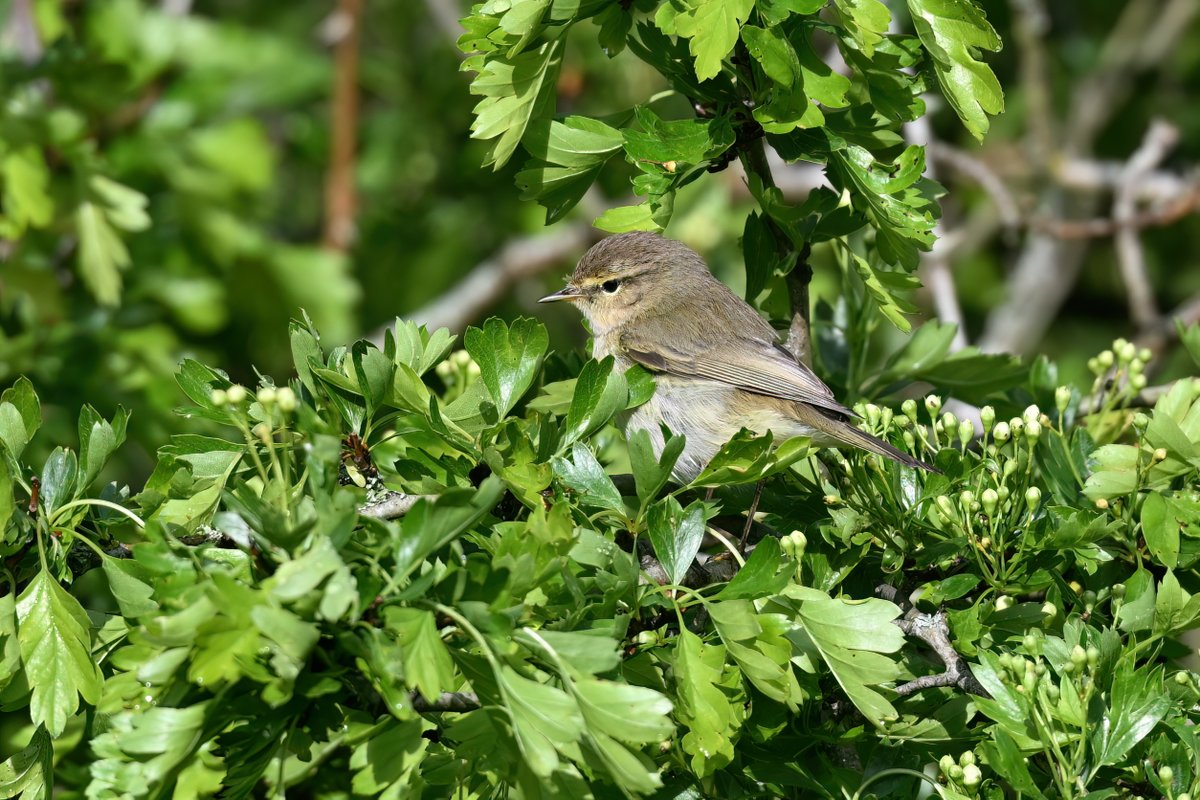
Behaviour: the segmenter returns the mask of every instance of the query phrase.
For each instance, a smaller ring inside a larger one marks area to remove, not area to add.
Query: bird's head
[[[560,291],[542,298],[539,302],[569,301],[578,307],[590,323],[594,334],[600,334],[626,324],[645,314],[667,313],[695,290],[713,279],[701,257],[685,244],[648,232],[636,232],[607,237],[589,249],[581,259],[567,285]]]

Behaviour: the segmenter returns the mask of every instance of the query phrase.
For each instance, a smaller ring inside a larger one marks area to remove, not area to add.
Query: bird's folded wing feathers
[[[747,337],[720,343],[707,342],[688,352],[678,345],[650,341],[645,337],[625,332],[620,341],[622,350],[633,360],[654,371],[675,375],[709,379],[728,384],[753,393],[777,397],[803,403],[848,416],[854,416],[853,412],[835,400],[832,393],[809,368],[798,362],[785,350],[773,342]]]

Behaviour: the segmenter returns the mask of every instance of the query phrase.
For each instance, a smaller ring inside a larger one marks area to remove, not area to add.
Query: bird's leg
[[[745,524],[739,544],[739,550],[743,552],[745,551],[749,535],[752,528],[758,505],[760,501],[765,479],[762,479],[756,483],[753,499],[748,510]]]

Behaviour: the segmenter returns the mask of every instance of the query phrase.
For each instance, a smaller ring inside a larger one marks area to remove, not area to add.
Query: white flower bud
[[[297,408],[297,398],[293,390],[289,387],[285,386],[278,389],[276,398],[279,408],[286,413],[291,413]]]
[[[259,403],[265,407],[273,405],[276,401],[277,397],[277,393],[274,387],[269,386],[265,386],[258,389],[256,396]]]
[[[217,407],[223,407],[228,401],[228,395],[226,391],[220,388],[212,390],[210,397],[210,402]]]
[[[960,422],[958,436],[961,444],[965,447],[971,442],[974,437],[974,423],[969,419],[965,419]]]
[[[227,398],[230,404],[237,405],[243,402],[247,396],[247,391],[245,387],[239,384],[233,384],[226,390]]]
[[[940,410],[942,403],[941,398],[937,395],[931,395],[926,396],[924,403],[926,409],[929,413],[932,420]]]
[[[980,768],[973,763],[965,765],[962,769],[963,771],[962,782],[965,787],[975,787],[982,781],[982,774]]]
[[[1025,437],[1033,444],[1036,443],[1040,436],[1042,431],[1041,425],[1037,420],[1033,420],[1026,423]]]
[[[985,433],[990,432],[995,422],[996,416],[994,408],[989,405],[981,408],[980,414],[982,427]]]
[[[1055,401],[1056,407],[1060,413],[1065,412],[1070,402],[1072,394],[1071,389],[1067,386],[1058,386],[1055,392]]]
[[[1027,507],[1030,511],[1035,510],[1039,504],[1041,499],[1041,490],[1036,486],[1032,486],[1025,492],[1025,499]]]
[[[1009,424],[1002,421],[995,425],[992,433],[996,442],[1001,443],[1008,441],[1011,435]]]
[[[988,488],[983,491],[981,495],[981,501],[983,509],[988,516],[993,516],[998,505],[999,499],[998,493],[993,488]]]

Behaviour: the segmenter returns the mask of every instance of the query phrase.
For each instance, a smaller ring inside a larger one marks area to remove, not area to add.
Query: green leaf
[[[565,216],[578,202],[591,186],[608,160],[622,149],[623,139],[620,131],[596,119],[572,115],[560,121],[552,121],[545,125],[531,127],[524,145],[534,157],[516,176],[517,185],[522,189],[521,200],[533,199],[547,209],[546,224],[552,224]]]
[[[731,762],[734,756],[733,741],[740,719],[720,685],[725,664],[725,647],[704,644],[697,635],[685,629],[677,637],[671,660],[677,696],[676,717],[688,730],[681,742],[684,751],[689,755],[692,768],[699,776],[708,775]]]
[[[708,604],[707,609],[729,653],[747,679],[761,692],[777,702],[785,704],[794,711],[804,696],[792,670],[793,647],[786,637],[792,625],[782,614],[755,614],[755,606],[747,600],[729,600]]]
[[[103,681],[100,671],[91,654],[90,623],[82,607],[46,570],[41,569],[17,599],[18,639],[27,679],[32,689],[30,711],[32,722],[44,725],[53,738],[62,734],[68,719],[78,710],[80,697],[92,705],[98,701]]]
[[[418,691],[427,700],[434,700],[444,691],[448,691],[454,687],[454,668],[449,651],[439,634],[435,618],[431,612],[421,609],[391,606],[384,611],[385,626],[394,633],[400,646],[403,661],[405,681],[410,688]]]
[[[740,26],[746,21],[754,7],[754,0],[690,0],[689,5],[674,17],[674,31],[665,31],[689,39],[689,49],[695,60],[695,73],[698,80],[704,81],[714,77],[721,71],[722,61],[733,49],[738,40]]]
[[[915,145],[907,147],[891,166],[878,162],[870,151],[857,145],[849,145],[833,152],[829,162],[828,175],[836,188],[849,190],[853,206],[865,214],[877,231],[876,245],[884,261],[913,272],[919,264],[919,251],[930,249],[934,241],[933,229],[939,210],[935,202],[935,185],[921,178],[925,166],[923,149]]]
[[[1160,563],[1169,568],[1175,568],[1178,563],[1180,543],[1180,525],[1170,501],[1160,493],[1152,492],[1145,497],[1141,513],[1141,521],[1143,536],[1149,551]]]
[[[680,435],[672,436],[664,442],[661,453],[656,457],[650,433],[647,429],[632,430],[628,438],[629,457],[639,502],[644,507],[653,500],[669,481],[675,465],[683,451],[686,443],[685,437]]]
[[[485,162],[497,170],[506,164],[533,122],[547,118],[552,114],[555,95],[554,89],[565,44],[565,37],[544,44],[536,50],[508,57],[492,56],[483,62],[471,86],[471,93],[484,96],[474,109],[475,119],[471,127],[473,138],[486,140],[494,139]]]
[[[1003,91],[991,68],[979,60],[979,50],[999,51],[1003,43],[982,12],[972,0],[907,0],[915,30],[933,61],[933,67],[944,94],[966,127],[980,141],[989,128],[988,115],[998,115],[1004,108]]]
[[[102,568],[108,581],[110,590],[117,601],[122,615],[129,619],[156,612],[160,606],[153,599],[154,590],[148,581],[152,581],[152,577],[147,569],[135,561],[104,556],[102,560]]]
[[[988,756],[988,763],[1018,792],[1040,800],[1045,800],[1045,795],[1038,786],[1030,772],[1027,759],[1014,738],[1001,727],[992,728],[991,741],[983,745]]]
[[[74,452],[61,447],[55,449],[45,463],[41,477],[41,505],[47,515],[51,514],[60,507],[74,499],[77,487],[78,475],[78,466]]]
[[[619,233],[635,231],[648,231],[660,230],[661,226],[655,221],[653,210],[648,202],[638,205],[614,207],[605,211],[593,223],[596,228],[612,233]]]
[[[1088,498],[1094,501],[1102,498],[1109,499],[1124,496],[1136,490],[1139,484],[1139,449],[1129,445],[1105,445],[1093,451],[1089,460],[1092,470],[1085,483],[1084,492]]]
[[[0,442],[14,461],[20,456],[31,439],[41,425],[41,410],[39,400],[30,380],[22,376],[0,395]]]
[[[662,501],[650,507],[647,519],[647,530],[657,558],[673,584],[680,584],[695,559],[703,539],[706,521],[704,504],[700,501],[692,502],[685,511],[673,496],[669,496]]]
[[[578,694],[579,706],[590,731],[598,731],[620,741],[635,744],[648,744],[660,742],[671,736],[674,726],[669,717],[673,706],[667,697],[653,689],[610,681],[585,678],[575,682],[573,689]]]
[[[901,306],[901,301],[884,286],[877,271],[863,258],[853,251],[849,246],[844,245],[840,248],[846,253],[852,264],[857,275],[867,289],[867,296],[881,313],[899,330],[906,333],[911,332],[911,324],[904,314],[914,310],[913,306],[905,300]]]
[[[714,600],[755,599],[776,594],[788,583],[791,577],[788,570],[780,571],[783,564],[779,542],[773,536],[768,536],[759,542],[744,565],[724,588],[714,596]]]
[[[13,479],[11,469],[7,459],[0,457],[0,537],[4,534],[17,506],[14,496],[15,483]]]
[[[903,634],[892,622],[901,612],[894,604],[878,599],[851,601],[831,598],[815,589],[791,587],[784,593],[799,600],[798,619],[843,689],[861,712],[877,727],[897,718],[896,710],[880,693],[870,687],[896,678],[899,674],[899,664],[882,654],[897,652],[904,644]]]
[[[422,500],[404,517],[396,546],[394,574],[397,580],[403,580],[421,565],[423,560],[455,540],[494,508],[504,493],[504,484],[497,476],[491,476],[482,483],[477,491],[451,490],[444,493],[433,503]]]
[[[19,239],[27,227],[42,228],[50,224],[54,216],[54,201],[49,191],[50,172],[39,148],[29,145],[16,149],[11,149],[0,161],[0,185],[3,191],[0,205],[4,210],[4,218],[0,220],[0,235],[12,240]]]
[[[1121,762],[1132,748],[1149,734],[1171,708],[1173,702],[1164,689],[1161,667],[1136,669],[1132,658],[1123,658],[1117,664],[1107,709],[1102,722],[1092,727],[1090,738],[1096,764],[1111,765]]]
[[[485,321],[483,328],[469,328],[464,338],[466,348],[480,368],[481,377],[496,407],[499,417],[503,418],[530,387],[536,377],[549,342],[546,328],[539,322],[526,318],[517,318],[510,326],[495,317]]]
[[[773,441],[770,431],[761,437],[743,428],[727,443],[721,448],[690,485],[699,487],[740,485],[755,483],[765,475],[773,463],[771,452]]]
[[[628,392],[624,375],[619,371],[613,371],[614,359],[610,356],[601,361],[590,361],[585,364],[577,379],[572,400],[566,416],[564,433],[561,448],[595,432],[608,423],[617,412],[625,408]]]
[[[559,752],[579,740],[584,730],[584,721],[577,703],[561,689],[523,677],[509,666],[503,666],[495,676],[504,698],[518,744],[527,764],[536,775],[547,777],[560,766]]]
[[[81,411],[79,419],[79,431],[80,449],[79,454],[81,487],[89,486],[98,475],[110,456],[124,441],[128,416],[124,409],[119,406],[111,424],[105,420],[89,405],[85,405]]]
[[[80,274],[86,286],[101,305],[114,306],[119,304],[122,286],[121,271],[127,268],[131,262],[127,249],[101,208],[91,202],[82,202],[76,210],[76,229],[79,242],[78,254]]]
[[[890,10],[879,0],[834,0],[834,4],[845,29],[861,51],[868,57],[873,57],[876,45],[880,43],[888,31],[891,20]]]
[[[587,446],[577,441],[573,446],[570,460],[557,456],[553,461],[555,473],[565,485],[577,493],[580,505],[587,507],[609,509],[623,516],[625,512],[624,501],[610,478]]]
[[[434,728],[433,724],[419,718],[406,721],[388,720],[384,726],[356,747],[351,755],[350,766],[355,773],[350,787],[355,795],[374,797],[384,800],[399,800],[411,796],[421,783],[418,771],[426,756],[431,741],[422,734]]]
[[[54,784],[53,759],[54,753],[52,740],[44,727],[39,726],[27,746],[0,764],[0,798],[22,797],[26,800],[49,800]]]

